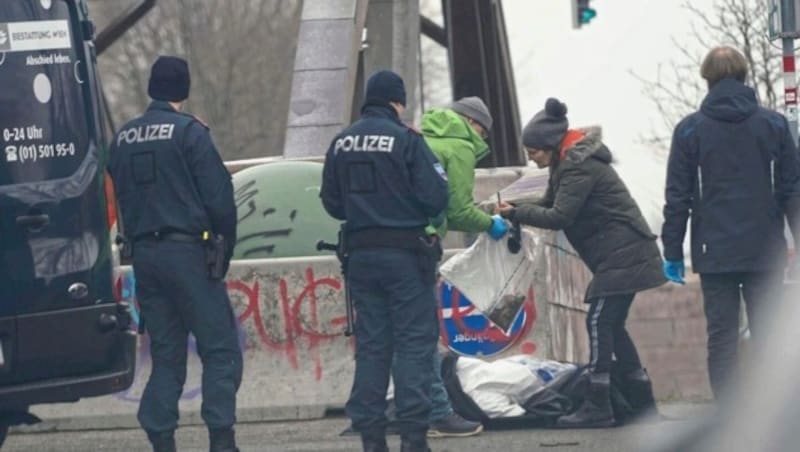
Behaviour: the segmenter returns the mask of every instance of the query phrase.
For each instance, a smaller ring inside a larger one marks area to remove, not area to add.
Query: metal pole
[[[794,141],[797,143],[798,137],[798,111],[797,86],[795,69],[794,36],[798,30],[796,30],[795,15],[795,0],[781,0],[781,9],[783,60],[784,88],[785,112]]]

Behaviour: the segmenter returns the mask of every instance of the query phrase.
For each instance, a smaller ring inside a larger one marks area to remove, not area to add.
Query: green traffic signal
[[[580,9],[579,16],[580,24],[588,24],[592,19],[596,17],[597,13],[595,9],[586,7]]]
[[[574,29],[578,29],[590,23],[598,15],[596,10],[589,5],[592,0],[571,0],[571,7],[573,27]]]

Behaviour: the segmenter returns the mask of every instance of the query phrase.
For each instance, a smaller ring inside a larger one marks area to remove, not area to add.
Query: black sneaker
[[[454,412],[446,417],[430,424],[427,435],[432,438],[447,437],[467,437],[477,435],[483,431],[482,423],[466,420]]]

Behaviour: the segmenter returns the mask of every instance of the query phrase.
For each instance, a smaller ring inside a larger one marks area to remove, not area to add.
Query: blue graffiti
[[[128,390],[117,393],[115,397],[121,400],[138,403],[142,396],[137,389],[140,385],[135,384],[140,380],[149,377],[142,363],[152,362],[151,356],[149,335],[145,332],[140,338],[137,355],[136,373],[134,379],[134,383]],[[121,298],[130,304],[131,316],[137,330],[140,324],[141,318],[135,287],[135,277],[132,271],[121,275]],[[199,384],[195,386],[185,386],[180,400],[194,400],[202,393],[202,386]],[[196,356],[200,360],[195,337],[190,334],[188,338],[188,357]],[[237,323],[237,332],[239,337],[240,347],[244,348],[245,340],[245,334]]]

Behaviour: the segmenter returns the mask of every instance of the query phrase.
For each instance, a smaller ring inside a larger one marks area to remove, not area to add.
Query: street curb
[[[70,417],[43,419],[42,423],[26,426],[18,426],[11,429],[11,433],[22,434],[59,432],[64,431],[108,430],[123,429],[137,429],[141,428],[134,414],[119,414],[113,415]],[[310,406],[290,406],[245,408],[237,411],[237,423],[253,423],[275,421],[310,420],[324,418],[328,408],[319,404]],[[199,411],[181,412],[180,426],[202,425],[203,421]]]

